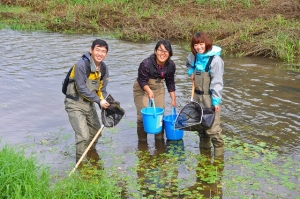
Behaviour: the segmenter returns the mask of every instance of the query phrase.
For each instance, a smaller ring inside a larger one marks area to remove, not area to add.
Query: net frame
[[[214,122],[215,117],[215,113],[213,108],[203,108],[199,103],[192,101],[183,107],[177,116],[174,125],[175,129],[180,129],[188,131],[190,131],[207,130],[211,128]]]
[[[101,109],[101,118],[102,122],[105,127],[113,127],[117,125],[121,120],[125,113],[124,108],[123,110],[120,106],[120,102],[114,100],[114,99],[111,95],[109,93],[105,99],[110,105],[107,109]]]
[[[200,124],[201,124],[203,112],[203,108],[202,107],[199,103],[195,102],[190,102],[184,106],[178,114],[176,118],[174,126],[175,126],[175,130],[176,129],[190,130],[190,127]]]

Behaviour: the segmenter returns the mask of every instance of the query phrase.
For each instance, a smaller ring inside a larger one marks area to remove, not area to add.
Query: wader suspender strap
[[[103,62],[101,62],[100,65],[100,69],[101,75],[100,80],[103,80],[104,75],[105,77],[106,71],[106,67],[105,67]]]
[[[208,72],[209,68],[209,66],[210,66],[212,61],[214,57],[215,56],[210,56],[207,64],[205,68],[205,72]],[[196,90],[195,88],[194,92],[200,95],[204,95],[204,92],[199,90]],[[195,56],[194,67],[196,67],[196,64],[195,66],[196,62],[196,58]]]
[[[209,66],[210,66],[212,61],[214,57],[215,56],[210,56],[207,64],[205,70],[205,72],[208,72],[209,68]]]
[[[71,83],[75,82],[75,79],[70,79],[69,77],[73,69],[76,65],[73,65],[70,69],[63,83],[62,91],[66,96],[68,98],[72,98],[69,96],[67,96],[66,91],[67,93],[67,88],[69,83]],[[84,62],[85,60],[85,65],[87,77],[88,79],[90,72],[90,67],[88,67],[89,61],[88,59],[84,59],[83,57]]]
[[[85,62],[86,70],[87,77],[89,77],[90,71],[91,73],[91,69],[90,67],[86,67],[90,65],[89,59],[85,58],[83,58]],[[100,80],[102,80],[106,73],[106,69],[103,63],[101,61],[100,66],[101,77]]]
[[[214,57],[215,56],[210,56],[206,66],[205,68],[205,72],[208,72],[209,68],[210,65]],[[194,65],[195,66],[191,67],[195,69],[196,67],[196,55],[194,61]]]
[[[87,67],[91,64],[90,63],[88,59],[84,59],[85,62],[86,72],[88,78],[91,71],[90,67]]]
[[[90,71],[90,67],[87,67],[89,63],[90,63],[88,59],[85,59],[83,58],[85,62],[85,65],[87,77],[89,77]],[[70,72],[69,70],[68,77],[70,75],[72,70],[73,70],[73,67],[71,67]],[[69,83],[76,81],[74,80],[70,80]]]

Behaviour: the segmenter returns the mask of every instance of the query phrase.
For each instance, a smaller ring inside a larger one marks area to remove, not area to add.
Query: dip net
[[[101,117],[103,125],[106,127],[113,127],[117,125],[121,120],[125,113],[125,112],[120,106],[120,102],[114,100],[114,99],[110,94],[106,97],[106,101],[111,105],[106,109],[102,109],[101,113]]]
[[[202,108],[202,107],[199,103],[195,102],[191,102],[186,105],[185,105],[176,118],[175,123],[175,129],[180,129],[188,131],[195,131],[203,129],[210,129],[214,121],[214,115],[215,117],[214,110],[211,108]]]

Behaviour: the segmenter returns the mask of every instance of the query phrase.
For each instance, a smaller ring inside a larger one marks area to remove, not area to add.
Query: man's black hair
[[[95,39],[97,40],[94,40],[92,44],[91,49],[94,49],[96,47],[94,46],[105,47],[108,53],[108,43],[107,45],[106,41],[99,39]]]

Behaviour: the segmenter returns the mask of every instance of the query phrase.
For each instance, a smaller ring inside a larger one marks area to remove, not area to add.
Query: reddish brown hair
[[[205,43],[205,50],[204,54],[205,53],[210,50],[212,49],[212,42],[204,32],[197,32],[199,33],[195,33],[192,37],[190,45],[191,51],[195,56],[196,54],[196,50],[194,48],[194,44],[203,43]]]

